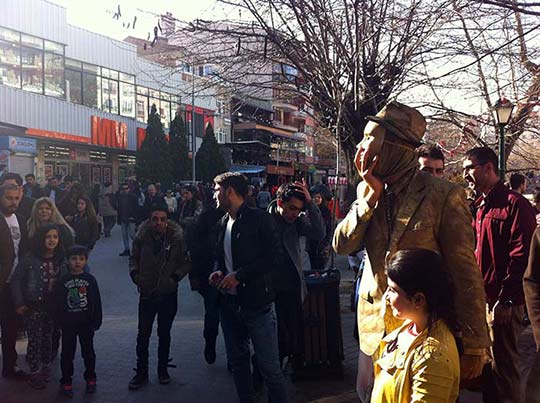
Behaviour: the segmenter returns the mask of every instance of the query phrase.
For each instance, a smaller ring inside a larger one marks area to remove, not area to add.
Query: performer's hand
[[[236,287],[240,284],[236,277],[236,273],[234,272],[226,275],[223,279],[219,285],[219,288],[227,290],[228,289],[232,289]]]
[[[15,311],[18,315],[22,316],[27,312],[28,308],[29,307],[22,305],[24,306],[17,307]]]
[[[379,157],[376,155],[371,162],[369,162],[370,156],[365,148],[359,147],[355,156],[355,165],[361,177],[368,186],[370,190],[367,201],[368,205],[373,208],[380,198],[384,188],[384,183],[373,174],[373,173],[379,161]]]
[[[218,287],[220,283],[223,279],[223,273],[220,271],[216,271],[212,273],[211,273],[209,277],[209,284],[214,287]]]
[[[484,356],[480,355],[463,354],[461,357],[460,368],[461,366],[461,380],[470,380],[478,377],[481,375],[485,361]]]

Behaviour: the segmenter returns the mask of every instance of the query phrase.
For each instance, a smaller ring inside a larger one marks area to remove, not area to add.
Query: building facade
[[[185,114],[185,119],[190,123],[192,106],[191,85],[173,68],[138,57],[136,45],[120,41],[67,24],[66,9],[43,0],[19,0],[5,3],[0,18],[0,165],[5,164],[8,170],[22,174],[33,173],[42,181],[55,174],[72,175],[83,183],[110,182],[116,185],[134,172],[135,154],[145,135],[145,128],[151,106],[156,105],[166,131],[177,113]],[[212,96],[198,94],[195,98],[195,132],[198,147],[202,141],[206,124],[213,123],[216,101]]]

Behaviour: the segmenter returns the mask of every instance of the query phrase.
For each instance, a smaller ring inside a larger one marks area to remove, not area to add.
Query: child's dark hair
[[[446,269],[441,255],[436,252],[425,249],[399,250],[392,258],[386,268],[388,277],[395,283],[411,298],[417,293],[423,293],[426,299],[428,315],[428,329],[432,326],[434,322],[440,319],[444,320],[448,327],[457,335],[461,331],[456,318],[456,312],[454,302],[454,286]]]
[[[74,245],[67,249],[66,256],[68,260],[71,256],[84,256],[87,261],[89,253],[89,252],[87,247],[86,247],[82,245]]]
[[[45,242],[46,234],[52,230],[56,230],[58,235],[58,244],[54,253],[54,259],[63,259],[65,253],[61,237],[61,232],[59,226],[52,224],[46,224],[38,228],[35,235],[33,243],[33,247],[36,255],[40,257],[44,257],[46,251]]]

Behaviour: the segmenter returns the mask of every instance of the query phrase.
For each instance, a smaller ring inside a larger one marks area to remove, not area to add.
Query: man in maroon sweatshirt
[[[467,151],[463,165],[463,176],[481,194],[474,204],[478,208],[474,223],[477,237],[476,256],[483,277],[487,301],[487,316],[493,344],[491,351],[491,368],[486,374],[483,387],[484,402],[521,402],[520,375],[517,367],[518,361],[518,337],[523,329],[524,307],[524,295],[522,281],[527,264],[531,238],[536,226],[535,214],[531,204],[521,195],[506,188],[500,179],[497,167],[498,160],[496,154],[489,147],[478,147]]]

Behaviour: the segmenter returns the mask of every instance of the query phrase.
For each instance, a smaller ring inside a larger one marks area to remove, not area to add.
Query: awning
[[[230,170],[232,172],[237,172],[245,174],[254,174],[263,172],[266,168],[264,166],[252,165],[231,165]]]

